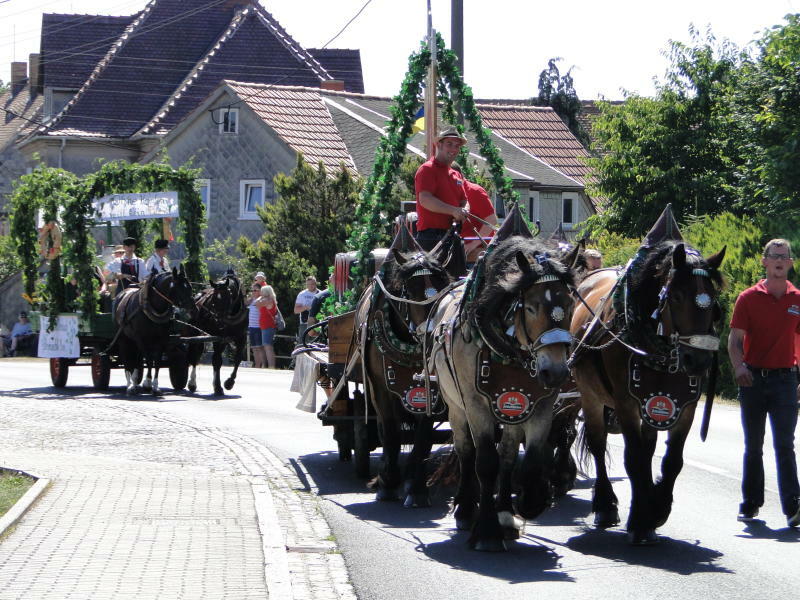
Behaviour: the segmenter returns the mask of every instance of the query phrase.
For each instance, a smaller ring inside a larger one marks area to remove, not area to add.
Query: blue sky
[[[562,71],[572,67],[577,92],[582,99],[619,99],[623,89],[647,95],[653,93],[653,78],[662,76],[667,64],[662,54],[671,39],[687,41],[690,23],[703,31],[709,26],[718,39],[726,38],[741,46],[758,37],[765,28],[781,23],[785,14],[800,11],[800,0],[764,0],[752,1],[724,0],[674,0],[660,3],[637,0],[578,1],[541,3],[525,0],[464,0],[465,78],[479,98],[525,98],[536,94],[538,75],[551,57],[562,57]],[[426,0],[373,0],[330,47],[361,49],[366,92],[378,95],[395,95],[406,71],[408,55],[417,49],[426,27]],[[132,14],[145,6],[146,0],[9,0],[0,4],[0,80],[9,80],[11,60],[26,60],[29,53],[37,52],[42,12],[86,14]],[[297,41],[307,47],[319,47],[327,42],[363,7],[367,0],[260,0]],[[450,37],[450,0],[431,0],[434,25],[448,41]]]

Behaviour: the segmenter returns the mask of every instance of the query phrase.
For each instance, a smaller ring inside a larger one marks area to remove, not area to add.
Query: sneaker
[[[740,504],[737,520],[741,522],[750,522],[755,520],[759,512],[759,508],[753,504],[749,502],[744,502]]]
[[[800,500],[796,499],[794,505],[796,509],[794,513],[787,515],[787,522],[789,527],[796,527],[800,526]]]

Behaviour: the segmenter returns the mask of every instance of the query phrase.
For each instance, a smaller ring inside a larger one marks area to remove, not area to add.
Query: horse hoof
[[[189,392],[192,393],[196,392],[197,387],[196,384],[189,384],[188,387]]]
[[[461,531],[471,531],[473,523],[473,519],[462,519],[456,518],[455,520],[456,528]]]
[[[409,493],[405,498],[403,505],[404,508],[426,508],[431,506],[431,503],[429,495],[425,493]]]
[[[594,520],[594,526],[598,528],[605,529],[619,525],[620,521],[618,511],[614,510],[610,511],[600,511],[596,512]]]
[[[486,540],[477,540],[471,545],[474,550],[482,552],[503,552],[507,551],[507,547],[503,539],[488,539]]]
[[[214,393],[214,395],[219,396],[223,396],[224,394],[224,392],[222,388],[221,387],[219,388],[215,388]]]
[[[229,379],[225,381],[224,386],[226,390],[230,390],[234,387],[235,380],[231,379]]]
[[[376,500],[381,501],[396,501],[400,499],[400,497],[396,489],[389,489],[380,487],[376,493]]]
[[[659,543],[659,539],[654,529],[650,529],[646,530],[636,530],[628,532],[628,543],[635,546],[651,546]]]
[[[501,526],[505,540],[515,540],[520,538],[520,533],[524,523],[523,519],[509,511],[500,511],[498,514],[498,520]]]

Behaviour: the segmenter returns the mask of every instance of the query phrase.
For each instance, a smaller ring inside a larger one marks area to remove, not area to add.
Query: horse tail
[[[457,485],[460,478],[460,470],[457,453],[452,445],[449,449],[434,456],[429,460],[436,466],[427,481],[427,486],[431,487],[439,485],[446,486],[452,486]]]
[[[586,433],[586,422],[581,417],[582,423],[578,430],[576,440],[578,467],[580,474],[585,477],[589,477],[588,473],[592,466],[593,458],[589,445],[588,436]],[[606,445],[604,457],[607,464],[612,454],[611,453],[607,443]],[[607,436],[609,432],[608,426],[604,423]]]

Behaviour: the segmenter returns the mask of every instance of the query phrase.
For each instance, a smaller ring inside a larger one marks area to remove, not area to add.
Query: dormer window
[[[238,134],[238,117],[239,109],[235,108],[225,108],[220,109],[219,130],[219,134]]]

